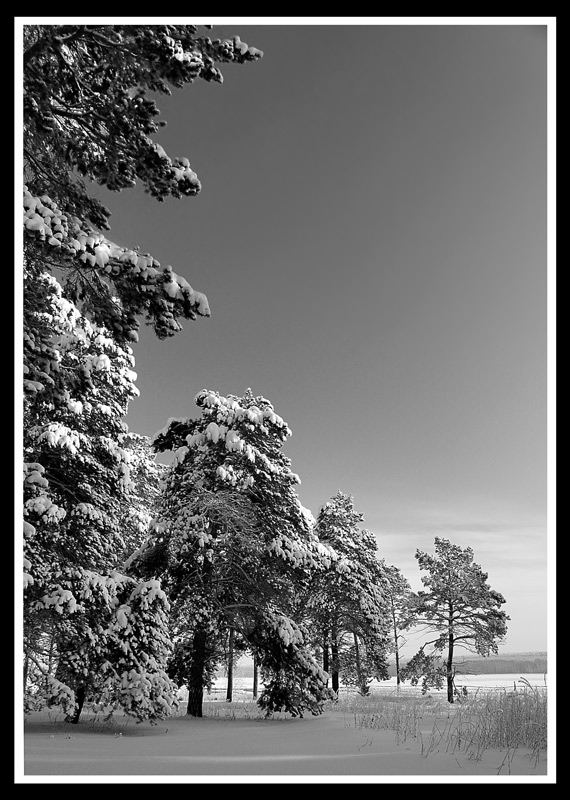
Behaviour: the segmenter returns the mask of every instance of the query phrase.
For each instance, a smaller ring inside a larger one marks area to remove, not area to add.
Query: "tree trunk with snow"
[[[332,673],[332,689],[337,695],[339,690],[339,652],[338,643],[336,635],[336,631],[333,630],[331,637],[331,651]]]
[[[329,652],[328,635],[326,632],[323,639],[322,661],[323,670],[329,674]]]

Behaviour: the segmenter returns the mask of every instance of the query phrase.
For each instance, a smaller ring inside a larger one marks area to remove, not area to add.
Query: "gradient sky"
[[[141,397],[132,403],[127,422],[135,432],[152,436],[172,417],[197,415],[194,398],[203,387],[240,396],[248,387],[269,399],[294,432],[285,450],[301,479],[300,501],[314,513],[339,490],[352,494],[367,527],[377,535],[380,556],[399,567],[415,589],[421,588],[415,549],[433,551],[436,535],[472,548],[492,587],[505,595],[511,621],[502,652],[545,650],[547,646],[547,449],[547,257],[547,27],[543,24],[508,24],[341,24],[336,23],[217,24],[210,36],[224,38],[235,34],[265,53],[257,64],[223,66],[224,84],[197,83],[158,101],[167,126],[156,137],[171,156],[188,156],[204,187],[198,197],[158,203],[138,188],[118,194],[96,191],[112,211],[110,239],[151,254],[208,295],[213,317],[188,323],[176,338],[159,342],[147,327],[134,349]]]

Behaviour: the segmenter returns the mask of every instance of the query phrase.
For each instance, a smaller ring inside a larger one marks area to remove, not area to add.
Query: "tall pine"
[[[317,714],[326,696],[326,677],[307,648],[305,631],[295,618],[299,596],[315,571],[326,569],[333,556],[311,530],[295,489],[299,481],[282,449],[291,431],[267,399],[248,391],[241,397],[203,390],[196,398],[200,417],[173,420],[155,437],[154,446],[159,451],[173,450],[175,456],[153,526],[153,534],[131,565],[142,575],[160,578],[173,604],[173,636],[176,646],[172,672],[189,689],[188,714],[201,717],[204,689],[223,652],[219,642],[228,628],[238,632],[256,652],[266,688],[257,702],[267,711],[284,710],[300,715],[306,708]]]
[[[341,673],[347,681],[357,685],[363,694],[367,693],[370,679],[387,677],[386,659],[388,612],[386,597],[386,582],[382,565],[378,558],[376,539],[372,533],[361,527],[364,516],[355,510],[353,496],[340,491],[318,511],[316,523],[316,532],[321,543],[332,548],[338,557],[325,577],[317,575],[308,607],[312,609],[314,634],[322,652],[324,669],[332,674],[332,690],[338,693]]]

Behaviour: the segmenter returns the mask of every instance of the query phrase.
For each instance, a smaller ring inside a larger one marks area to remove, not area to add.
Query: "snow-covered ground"
[[[435,696],[421,718],[420,737],[357,726],[353,713],[331,709],[317,717],[310,716],[300,719],[280,714],[268,719],[259,717],[246,687],[236,687],[233,703],[225,703],[225,679],[219,678],[217,691],[206,697],[204,718],[196,719],[181,713],[154,726],[120,717],[111,725],[85,716],[80,725],[69,725],[57,714],[33,714],[27,717],[22,731],[23,749],[16,748],[16,781],[23,783],[77,782],[94,783],[172,782],[245,783],[442,782],[549,782],[546,758],[542,757],[537,764],[523,751],[487,750],[480,761],[453,751],[443,743],[426,755],[426,747],[443,704]],[[488,679],[508,676],[479,676]]]

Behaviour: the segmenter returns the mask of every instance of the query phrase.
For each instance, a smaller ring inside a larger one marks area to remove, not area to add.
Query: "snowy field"
[[[154,726],[119,716],[110,724],[87,714],[79,725],[68,725],[58,713],[31,714],[23,725],[24,747],[16,780],[23,783],[76,782],[96,783],[169,782],[209,783],[350,782],[545,782],[547,774],[546,754],[537,761],[521,750],[486,750],[480,760],[454,750],[443,742],[434,747],[434,730],[447,723],[456,710],[439,697],[415,698],[409,686],[403,690],[404,699],[422,704],[419,729],[413,736],[404,730],[373,729],[360,726],[345,702],[341,711],[333,706],[320,716],[297,719],[284,714],[261,719],[243,678],[237,679],[232,703],[225,702],[225,678],[219,679],[216,691],[206,696],[203,719],[188,717],[183,704],[179,715]],[[469,676],[474,684],[501,685],[511,692],[520,676]],[[530,684],[544,686],[544,676],[526,676]],[[395,688],[382,684],[381,696],[395,695]]]

